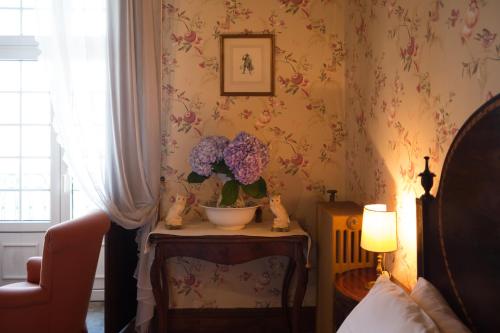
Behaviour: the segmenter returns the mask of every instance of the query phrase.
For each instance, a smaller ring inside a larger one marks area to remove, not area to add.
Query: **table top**
[[[161,243],[167,241],[171,241],[194,242],[198,240],[202,240],[213,239],[214,241],[237,242],[243,239],[251,239],[258,240],[262,242],[273,242],[278,239],[285,241],[286,240],[297,242],[297,241],[307,243],[307,248],[305,248],[306,267],[310,267],[310,260],[311,238],[307,232],[302,228],[298,222],[292,220],[290,223],[290,230],[287,232],[275,232],[271,231],[273,223],[272,221],[266,221],[259,223],[252,222],[246,225],[245,228],[236,231],[224,230],[218,228],[212,223],[205,221],[194,221],[183,224],[183,228],[174,230],[166,228],[163,223],[159,223],[148,236],[148,240],[145,251],[149,252],[149,244]]]
[[[197,237],[212,236],[225,236],[268,237],[278,237],[301,236],[310,237],[306,231],[301,227],[297,221],[291,221],[290,226],[290,230],[287,232],[275,232],[271,231],[272,225],[272,221],[266,221],[259,223],[252,222],[246,225],[243,229],[234,231],[228,230],[223,230],[218,228],[212,223],[205,221],[194,221],[183,224],[182,229],[173,230],[167,229],[163,223],[159,223],[149,235],[150,239],[151,240],[165,236]]]
[[[375,268],[364,268],[358,269],[351,270],[341,273],[336,276],[335,282],[335,286],[337,290],[346,296],[358,302],[363,298],[364,298],[369,291],[365,286],[367,282],[374,281],[377,277]]]

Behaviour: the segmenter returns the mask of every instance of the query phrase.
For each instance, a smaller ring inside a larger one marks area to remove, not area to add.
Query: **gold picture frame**
[[[222,96],[274,96],[275,90],[275,67],[274,60],[275,38],[274,34],[220,34],[220,61],[221,65],[220,76],[220,88]]]

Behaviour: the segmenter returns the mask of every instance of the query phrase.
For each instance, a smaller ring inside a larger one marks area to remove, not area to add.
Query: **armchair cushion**
[[[43,289],[37,284],[26,282],[19,282],[0,287],[0,312],[4,309],[10,308],[25,307],[33,306],[43,304],[49,302],[49,296],[47,291]]]
[[[39,284],[40,282],[40,273],[41,269],[42,257],[32,257],[28,259],[27,264],[27,282],[29,282],[35,284]]]

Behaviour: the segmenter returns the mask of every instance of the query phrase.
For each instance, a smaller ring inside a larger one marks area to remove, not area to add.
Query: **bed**
[[[411,292],[405,291],[387,276],[381,276],[370,291],[353,310],[342,324],[338,332],[345,333],[361,333],[368,332],[401,333],[415,332],[438,333],[500,332],[500,95],[497,95],[472,114],[459,131],[451,145],[444,162],[436,195],[431,194],[435,174],[430,170],[429,158],[425,156],[425,170],[419,174],[425,192],[417,201],[417,248],[418,282]]]
[[[427,158],[425,171],[420,174],[425,193],[417,202],[417,244],[418,276],[423,276],[437,288],[460,319],[474,332],[500,332],[500,132],[500,95],[497,95],[473,113],[458,132],[447,154],[442,170],[436,197],[430,195],[434,174],[430,171]]]

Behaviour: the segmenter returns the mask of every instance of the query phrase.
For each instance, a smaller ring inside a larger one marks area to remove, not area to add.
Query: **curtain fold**
[[[138,308],[136,323],[140,331],[146,332],[153,314],[154,302],[149,276],[149,270],[153,253],[145,253],[146,237],[157,218],[160,187],[160,41],[161,1],[122,0],[38,0],[36,8],[39,25],[37,40],[41,50],[41,61],[45,64],[49,78],[53,112],[53,126],[63,151],[63,158],[70,172],[93,202],[108,213],[113,221],[128,229],[140,228],[137,234],[140,252],[136,276],[138,283]]]
[[[109,142],[110,156],[118,157],[110,161],[113,165],[107,170],[121,170],[110,172],[109,192],[117,194],[113,201],[131,209],[132,214],[124,217],[132,216],[134,211],[144,220],[144,225],[137,234],[137,241],[141,250],[138,266],[136,271],[138,308],[136,318],[136,327],[139,332],[147,332],[153,313],[155,304],[149,276],[153,253],[144,253],[148,234],[157,219],[157,209],[159,200],[160,156],[160,64],[161,50],[160,45],[161,13],[159,1],[125,0],[108,0],[108,33],[110,80],[111,124],[114,140]],[[132,155],[127,152],[133,147]],[[137,191],[138,187],[144,190]]]

